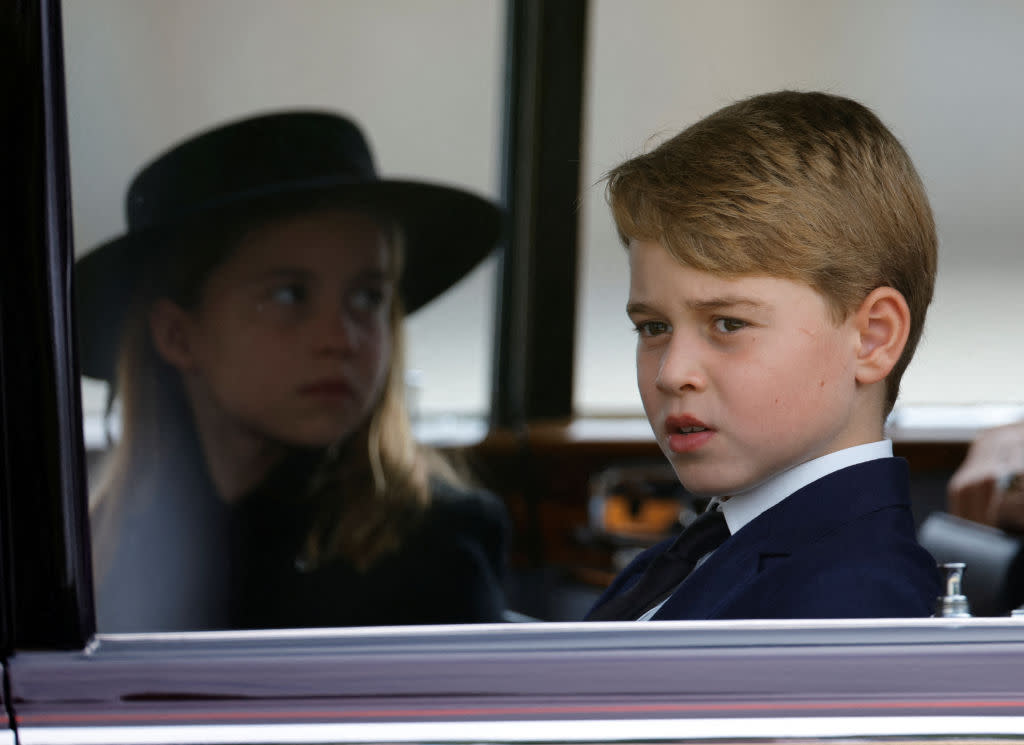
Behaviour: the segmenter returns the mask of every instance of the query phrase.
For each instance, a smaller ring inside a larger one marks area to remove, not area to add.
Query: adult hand
[[[953,476],[948,486],[949,509],[952,514],[1015,532],[1024,532],[1024,421],[987,430],[981,433],[971,445],[965,459]]]

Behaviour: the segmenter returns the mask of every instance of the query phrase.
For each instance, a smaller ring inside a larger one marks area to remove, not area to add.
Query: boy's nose
[[[700,391],[706,387],[706,375],[693,347],[672,341],[662,357],[658,372],[656,383],[659,389],[667,393],[674,393],[686,390]]]

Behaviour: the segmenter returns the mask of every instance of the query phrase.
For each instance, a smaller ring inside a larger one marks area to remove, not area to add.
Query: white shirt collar
[[[884,440],[843,449],[798,465],[775,475],[745,492],[730,496],[725,502],[715,498],[724,514],[731,534],[735,534],[745,525],[801,488],[840,469],[868,461],[893,456],[892,440]]]

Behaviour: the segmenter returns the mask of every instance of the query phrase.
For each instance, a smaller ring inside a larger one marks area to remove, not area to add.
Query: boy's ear
[[[183,372],[190,370],[195,363],[189,334],[190,318],[187,312],[177,304],[165,298],[161,298],[154,303],[149,314],[149,327],[155,350],[164,361]]]
[[[899,291],[891,287],[885,286],[875,289],[867,296],[854,315],[854,323],[859,335],[859,345],[856,367],[856,381],[863,384],[870,384],[884,380],[899,360],[906,345],[910,329],[910,310],[905,298]]]

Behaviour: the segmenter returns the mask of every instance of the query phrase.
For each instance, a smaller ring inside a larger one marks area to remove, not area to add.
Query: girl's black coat
[[[502,503],[490,492],[461,490],[440,482],[433,483],[432,503],[396,552],[384,556],[364,572],[357,571],[347,560],[335,559],[313,568],[304,567],[301,557],[310,518],[294,501],[293,487],[309,477],[312,460],[300,456],[283,464],[256,490],[230,508],[217,499],[205,474],[159,489],[125,515],[111,566],[103,575],[96,598],[99,632],[115,632],[488,622],[501,621],[504,604],[502,589],[508,520]]]

